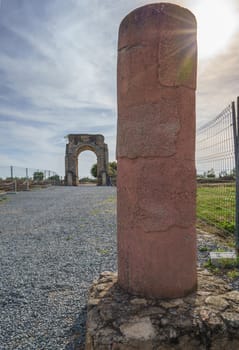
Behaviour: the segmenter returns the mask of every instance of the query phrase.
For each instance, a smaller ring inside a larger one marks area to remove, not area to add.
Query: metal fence
[[[19,167],[10,165],[11,166],[0,166],[0,179],[12,179],[17,178],[28,179],[32,179],[34,178],[34,174],[41,173],[43,178],[44,179],[48,179],[54,176],[57,176],[57,173],[55,171],[42,169],[30,168]]]
[[[233,102],[228,106],[215,118],[197,130],[196,155],[197,177],[198,182],[197,199],[197,212],[198,218],[224,232],[236,234],[237,248],[239,247],[238,234],[238,214],[239,208],[238,173],[239,175],[238,166],[238,129],[239,107],[239,100],[237,97],[237,103]]]
[[[14,166],[0,166],[0,192],[15,192],[24,190],[28,190],[34,187],[39,186],[43,187],[49,185],[59,185],[63,183],[62,179],[55,171],[49,170],[29,168],[18,167]]]

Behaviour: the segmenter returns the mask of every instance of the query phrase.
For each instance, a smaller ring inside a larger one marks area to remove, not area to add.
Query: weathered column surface
[[[119,32],[118,55],[118,127],[117,142],[118,176],[117,182],[118,196],[118,280],[120,285],[128,291],[146,296],[175,298],[185,295],[196,288],[197,281],[196,268],[195,200],[196,181],[195,176],[195,97],[196,75],[196,22],[194,16],[188,10],[169,3],[158,3],[139,8],[132,12],[122,21]]]

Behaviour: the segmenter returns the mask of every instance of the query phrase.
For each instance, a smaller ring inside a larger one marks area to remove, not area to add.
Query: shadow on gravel
[[[85,307],[81,308],[77,318],[75,322],[69,332],[69,336],[70,342],[66,345],[65,350],[84,350],[85,345],[86,327],[87,307],[88,306],[83,306]]]

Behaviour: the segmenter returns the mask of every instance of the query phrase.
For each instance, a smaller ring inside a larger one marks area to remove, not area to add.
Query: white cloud
[[[224,52],[207,62],[201,69],[198,84],[198,96],[197,100],[198,108],[198,121],[200,125],[211,119],[221,112],[231,101],[235,99],[238,94],[239,66],[238,56],[239,32],[238,32],[228,49],[228,51]]]
[[[13,164],[32,167],[50,168],[64,175],[65,136],[69,133],[102,133],[109,148],[110,160],[115,160],[116,118],[116,71],[118,27],[123,17],[133,9],[152,1],[136,0],[132,1],[124,0],[115,1],[107,0],[80,0],[22,1],[22,6],[18,8],[16,0],[9,2],[3,2],[0,12],[0,80],[0,165]],[[237,95],[238,68],[237,55],[238,42],[236,38],[226,53],[214,57],[209,61],[205,61],[203,66],[199,63],[198,86],[198,118],[199,124],[213,117]],[[171,1],[193,9],[195,2],[189,0],[181,1]]]

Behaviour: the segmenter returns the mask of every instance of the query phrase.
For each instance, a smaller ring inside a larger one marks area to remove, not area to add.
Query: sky
[[[0,0],[0,178],[1,168],[11,166],[51,170],[57,172],[60,176],[64,176],[64,165],[66,136],[71,133],[103,134],[109,149],[109,161],[115,161],[117,110],[116,86],[117,40],[120,22],[133,9],[157,1],[127,0]],[[186,7],[195,14],[198,24],[198,57],[197,104],[197,125],[201,126],[221,112],[239,93],[239,0],[175,0],[170,2]],[[79,177],[89,176],[91,166],[97,161],[94,152],[86,151],[79,156]]]

